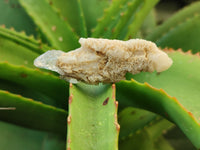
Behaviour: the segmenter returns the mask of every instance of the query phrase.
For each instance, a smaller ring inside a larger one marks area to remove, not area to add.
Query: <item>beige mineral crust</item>
[[[66,53],[60,51],[54,50],[48,51],[42,55],[37,58],[34,63],[37,67],[49,69],[57,72],[61,74],[61,77],[71,82],[81,81],[85,82],[89,84],[97,84],[101,82],[106,83],[110,83],[117,82],[121,80],[125,79],[125,74],[128,72],[135,74],[142,72],[152,72],[156,70],[157,72],[161,72],[168,69],[172,65],[172,61],[167,54],[162,51],[152,42],[140,39],[132,39],[127,41],[113,40],[104,39],[86,38],[80,38],[81,47],[73,51]]]

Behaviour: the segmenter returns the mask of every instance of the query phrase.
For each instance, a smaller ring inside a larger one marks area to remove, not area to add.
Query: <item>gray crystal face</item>
[[[64,75],[64,72],[59,68],[58,68],[56,64],[57,64],[57,62],[58,58],[65,52],[58,50],[50,50],[36,58],[34,61],[34,65],[37,67],[46,69],[54,71],[62,75]]]

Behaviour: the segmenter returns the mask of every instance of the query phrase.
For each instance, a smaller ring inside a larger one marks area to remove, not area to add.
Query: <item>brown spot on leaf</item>
[[[165,112],[165,116],[168,117],[169,117],[168,113]]]
[[[140,116],[139,119],[142,120],[146,117],[144,116]]]
[[[131,115],[133,115],[137,112],[133,110],[133,111],[130,112]]]
[[[52,32],[53,31],[56,31],[56,26],[55,25],[51,27]]]
[[[17,6],[15,4],[11,4],[11,8],[15,8]]]
[[[63,42],[63,37],[59,37],[58,40],[61,42]]]
[[[20,4],[19,4],[15,6],[18,8],[21,8]]]
[[[95,30],[96,29],[91,29],[92,34]]]
[[[22,73],[20,75],[22,78],[26,78],[28,75],[24,73]]]
[[[0,26],[3,28],[5,28],[6,27],[4,23],[3,25]]]
[[[119,14],[121,15],[119,16],[124,16],[124,12],[123,12]]]
[[[160,72],[157,72],[157,75],[160,75]]]
[[[42,49],[43,47],[44,46],[40,45],[39,48]]]
[[[49,4],[52,5],[54,3],[51,1],[49,1]]]
[[[109,100],[109,97],[108,97],[104,100],[103,105],[107,105]]]
[[[114,27],[111,32],[114,33],[116,29]]]

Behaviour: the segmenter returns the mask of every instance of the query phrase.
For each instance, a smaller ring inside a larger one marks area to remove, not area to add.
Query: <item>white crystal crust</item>
[[[162,51],[152,42],[140,39],[132,39],[127,41],[113,40],[104,39],[88,38],[80,38],[81,47],[73,51],[66,53],[59,50],[52,50],[48,51],[40,56],[34,61],[34,65],[38,67],[47,69],[58,72],[63,78],[70,82],[76,83],[77,81],[81,81],[85,82],[89,84],[97,84],[101,82],[106,83],[117,82],[121,80],[125,79],[125,75],[128,71],[133,74],[136,74],[143,71],[146,72],[153,72],[155,69],[158,73],[168,69],[172,65],[172,61],[167,54]]]

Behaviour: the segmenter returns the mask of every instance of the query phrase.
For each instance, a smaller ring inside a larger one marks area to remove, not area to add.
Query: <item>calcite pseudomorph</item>
[[[63,78],[70,82],[74,83],[78,81],[82,81],[89,84],[108,83],[118,82],[119,81],[125,79],[125,75],[128,71],[133,74],[136,74],[140,72],[152,72],[156,70],[157,72],[161,72],[168,69],[173,63],[166,53],[162,51],[152,42],[140,39],[132,39],[127,41],[113,40],[104,39],[86,38],[80,38],[81,47],[75,50],[66,53],[59,50],[52,50],[48,51],[40,56],[34,61],[34,65],[38,67],[47,69],[58,72],[61,76]]]

